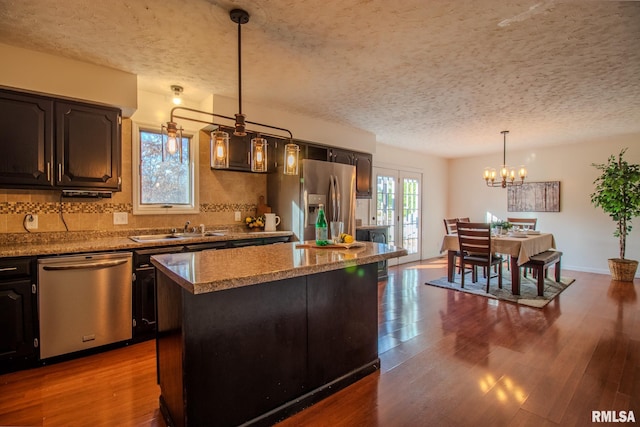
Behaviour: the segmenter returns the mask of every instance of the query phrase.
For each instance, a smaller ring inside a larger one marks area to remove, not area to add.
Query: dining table
[[[491,237],[491,242],[492,252],[502,254],[510,255],[510,263],[512,290],[512,295],[520,295],[520,266],[528,261],[530,257],[556,247],[554,236],[550,233],[532,233],[504,234]],[[459,250],[458,234],[445,234],[442,244],[441,253],[447,250],[447,280],[453,283],[455,268],[455,258],[456,254]]]

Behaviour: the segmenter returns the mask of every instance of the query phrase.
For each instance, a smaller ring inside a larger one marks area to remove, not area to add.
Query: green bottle
[[[318,214],[316,223],[315,228],[316,244],[320,246],[324,246],[328,244],[328,229],[324,211],[324,204],[319,204]]]

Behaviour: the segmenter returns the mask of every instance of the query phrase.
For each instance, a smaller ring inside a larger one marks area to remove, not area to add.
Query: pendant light
[[[268,141],[260,135],[267,135],[274,138],[287,141],[284,152],[285,158],[283,173],[287,175],[298,175],[298,160],[299,146],[293,143],[293,135],[288,129],[246,120],[246,116],[242,111],[242,85],[241,26],[249,22],[249,14],[241,9],[232,9],[230,13],[230,18],[238,27],[238,111],[234,118],[222,115],[180,106],[171,109],[170,121],[162,125],[163,134],[166,134],[166,143],[163,135],[163,161],[164,160],[165,146],[173,149],[175,141],[181,141],[182,128],[176,124],[175,119],[181,119],[218,126],[229,126],[218,123],[175,114],[178,110],[204,114],[234,121],[234,136],[242,137],[247,135],[246,123],[285,132],[290,136],[288,138],[263,132],[256,132],[256,137],[251,140],[251,171],[256,172],[268,172]],[[211,167],[215,169],[225,169],[229,167],[229,134],[219,129],[211,133],[210,147],[211,151]],[[177,144],[177,148],[182,159],[181,144]]]
[[[211,167],[215,169],[227,169],[229,166],[229,134],[220,130],[211,132],[210,146],[211,160]]]
[[[266,139],[261,137],[259,133],[256,137],[251,140],[251,168],[252,172],[267,172],[268,168],[267,158],[268,150],[268,143]]]
[[[162,161],[166,161],[167,154],[172,155],[179,151],[180,161],[182,164],[182,128],[177,126],[176,122],[170,121],[161,126],[162,156]]]
[[[284,165],[284,175],[298,175],[298,169],[299,163],[298,159],[299,151],[299,146],[293,143],[285,144],[283,167]]]
[[[484,169],[483,177],[485,180],[487,186],[492,187],[499,187],[504,188],[512,186],[522,186],[527,175],[527,170],[523,165],[519,167],[518,171],[519,181],[515,181],[516,177],[516,169],[509,167],[506,163],[506,135],[510,132],[507,130],[501,132],[503,135],[503,162],[500,168],[500,181],[496,182],[497,175],[495,170],[497,169],[488,167]]]

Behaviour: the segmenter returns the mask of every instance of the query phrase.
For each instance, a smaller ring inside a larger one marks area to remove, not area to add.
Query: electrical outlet
[[[235,221],[241,221],[241,212],[239,211],[235,211]]]
[[[27,217],[25,224],[27,229],[30,230],[34,230],[38,228],[38,216],[35,214],[28,214]]]
[[[113,215],[113,224],[116,225],[121,225],[128,224],[128,213],[126,212],[114,212]]]

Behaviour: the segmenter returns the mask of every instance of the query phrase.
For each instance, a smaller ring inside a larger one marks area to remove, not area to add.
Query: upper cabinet
[[[56,186],[79,188],[105,189],[120,190],[121,138],[121,121],[120,110],[77,103],[63,102],[56,102],[55,107],[56,139]]]
[[[52,183],[51,171],[53,159],[52,154],[53,130],[53,101],[49,99],[36,97],[5,91],[0,91],[0,126],[3,130],[0,134],[0,146],[4,154],[0,159],[0,183],[5,186],[12,186],[51,187]]]
[[[372,198],[372,155],[367,153],[356,152],[342,149],[330,148],[328,153],[329,161],[346,164],[354,165],[356,168],[356,198]]]
[[[92,189],[121,191],[121,117],[119,109],[28,94],[0,90],[0,125],[11,131],[0,134],[0,146],[6,154],[0,161],[0,187],[9,188]]]

